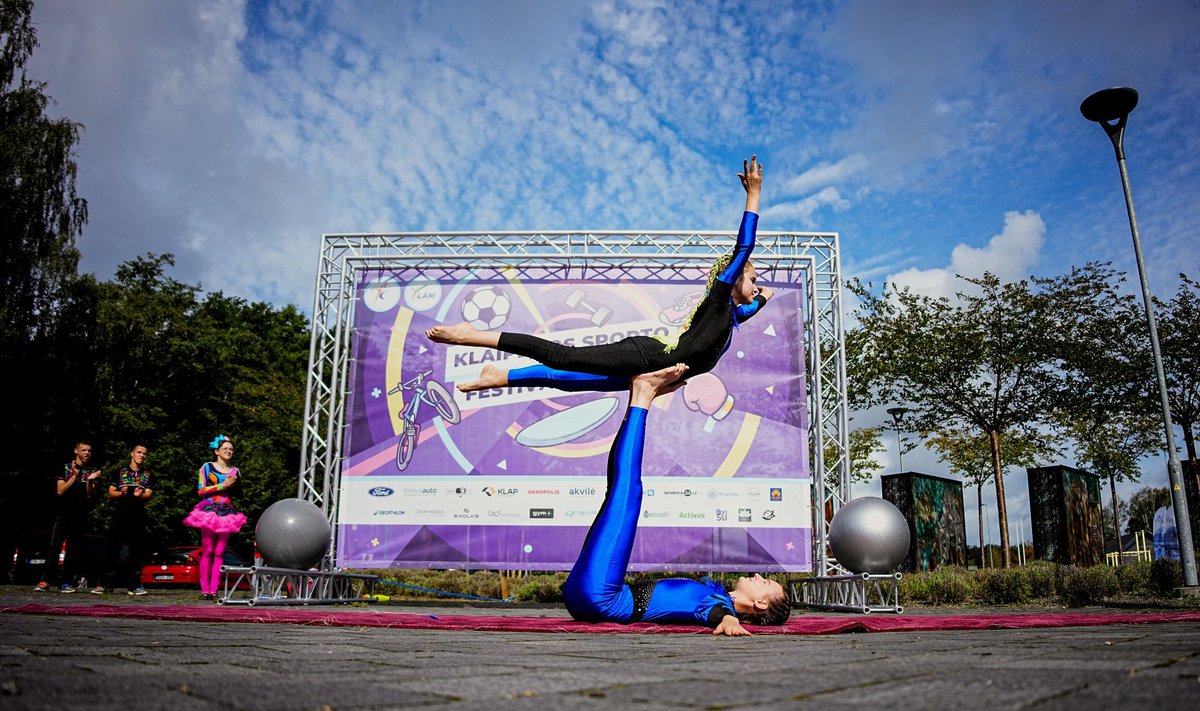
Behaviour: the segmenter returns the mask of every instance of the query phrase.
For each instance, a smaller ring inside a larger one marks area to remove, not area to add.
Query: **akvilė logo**
[[[382,486],[377,486],[368,490],[369,495],[376,497],[385,497],[393,494],[394,490],[390,488]]]

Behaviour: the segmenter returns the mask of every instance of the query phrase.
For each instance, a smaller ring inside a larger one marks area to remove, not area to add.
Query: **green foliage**
[[[1117,595],[1121,590],[1116,571],[1105,564],[1080,568],[1072,566],[1062,566],[1059,587],[1060,595],[1068,606],[1077,607],[1097,604]]]
[[[291,306],[277,308],[215,293],[202,296],[200,286],[182,283],[168,276],[174,257],[149,254],[120,265],[113,281],[101,282],[86,276],[76,282],[61,317],[63,335],[46,366],[64,374],[62,382],[46,397],[55,439],[48,440],[48,462],[67,461],[71,447],[61,439],[87,435],[95,445],[94,462],[108,472],[128,463],[128,451],[139,442],[150,450],[145,465],[155,474],[154,495],[147,508],[150,538],[159,545],[194,543],[196,532],[181,525],[181,518],[196,504],[197,469],[213,456],[207,445],[218,432],[234,439],[234,463],[243,474],[236,504],[251,520],[239,542],[245,547],[257,516],[274,501],[296,495],[309,333],[306,318]],[[26,489],[48,486],[46,460],[27,472]],[[102,498],[92,512],[94,528],[104,530],[112,510]]]
[[[1161,595],[1159,591],[1153,589],[1151,585],[1151,575],[1152,563],[1148,561],[1132,561],[1124,564],[1116,568],[1118,583],[1123,594],[1134,596],[1151,595]]]
[[[951,566],[944,566],[931,571],[904,575],[900,581],[900,592],[902,603],[911,600],[937,605],[965,603],[975,598],[978,593],[979,584],[976,576],[962,568]]]
[[[1027,603],[1033,595],[1030,577],[1023,568],[992,568],[979,571],[980,595],[983,602],[994,605],[1014,604]]]
[[[1200,425],[1200,283],[1180,273],[1181,282],[1174,298],[1166,304],[1156,301],[1161,351],[1163,359],[1172,418],[1175,424],[1183,429],[1188,459],[1197,458],[1195,439],[1196,426]]]
[[[66,118],[50,119],[45,112],[50,101],[45,84],[28,79],[24,69],[37,44],[30,0],[3,0],[0,4],[0,240],[0,373],[6,374],[9,405],[0,409],[0,431],[12,442],[21,443],[7,454],[3,474],[4,503],[12,507],[0,512],[4,531],[26,527],[31,521],[31,512],[53,503],[49,493],[32,491],[26,481],[28,471],[37,466],[45,467],[39,447],[53,431],[47,393],[65,373],[50,367],[59,316],[76,274],[79,255],[75,243],[87,221],[87,202],[76,194],[77,164],[75,154],[82,127]]]
[[[562,592],[562,587],[568,575],[566,572],[531,575],[523,580],[519,586],[516,593],[519,600],[546,603],[559,602],[563,601]]]
[[[1054,597],[1057,593],[1058,565],[1044,561],[1034,561],[1018,569],[1028,578],[1030,594],[1033,599],[1040,599]]]
[[[1147,537],[1152,528],[1155,512],[1162,507],[1171,505],[1170,490],[1166,487],[1144,487],[1132,494],[1128,502],[1128,518],[1126,524],[1126,533],[1134,533],[1138,531],[1147,531]]]
[[[1150,565],[1148,587],[1155,594],[1165,597],[1174,597],[1178,595],[1176,588],[1183,586],[1182,566],[1180,561],[1163,558],[1152,561]]]

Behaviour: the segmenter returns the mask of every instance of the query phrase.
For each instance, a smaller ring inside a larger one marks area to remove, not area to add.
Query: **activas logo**
[[[697,519],[701,520],[706,519],[706,514],[698,512],[681,512],[678,516],[679,519]]]
[[[376,497],[385,497],[393,494],[394,490],[390,488],[381,486],[377,486],[368,490],[369,495]]]

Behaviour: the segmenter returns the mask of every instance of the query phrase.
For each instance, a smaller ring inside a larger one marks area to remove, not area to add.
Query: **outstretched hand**
[[[713,629],[712,634],[715,636],[751,636],[751,633],[744,628],[736,616],[732,615],[725,615],[717,627]]]
[[[744,160],[743,172],[738,174],[740,180],[747,193],[757,193],[761,191],[763,164],[757,162],[756,155],[752,155],[748,161]]]

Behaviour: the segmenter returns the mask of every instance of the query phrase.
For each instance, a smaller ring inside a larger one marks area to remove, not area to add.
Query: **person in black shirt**
[[[130,452],[130,461],[128,466],[120,468],[110,479],[107,493],[115,505],[109,536],[107,567],[97,586],[90,591],[95,594],[104,594],[108,587],[126,586],[129,595],[143,595],[147,592],[141,584],[140,578],[145,552],[146,505],[153,494],[151,472],[143,466],[148,451],[145,445],[136,444]],[[127,546],[128,554],[122,560],[121,553]]]
[[[96,494],[100,470],[89,468],[92,454],[92,444],[85,440],[80,440],[74,448],[75,459],[65,465],[62,473],[56,477],[57,509],[41,581],[36,586],[35,591],[45,591],[56,586],[61,593],[73,593],[77,569],[78,547],[82,545],[90,503]],[[66,554],[60,571],[58,558],[65,542],[67,546]]]

